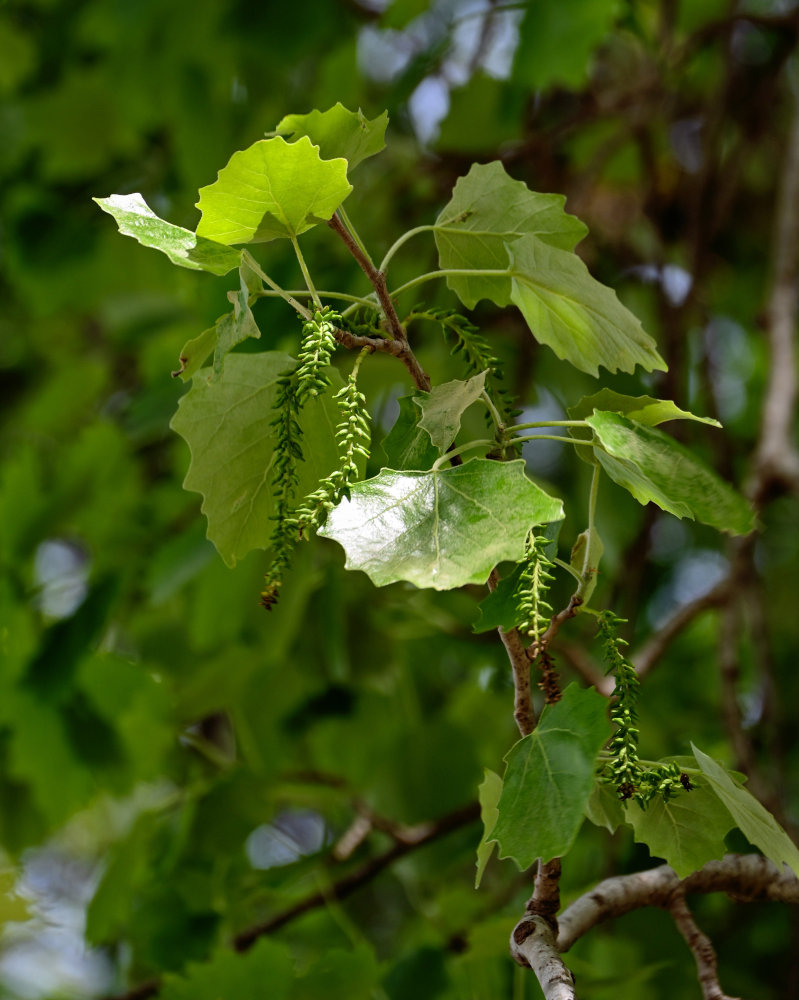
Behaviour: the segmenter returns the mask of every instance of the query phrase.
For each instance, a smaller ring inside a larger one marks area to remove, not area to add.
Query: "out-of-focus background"
[[[750,775],[750,786],[794,833],[799,822],[796,653],[799,648],[799,513],[789,437],[770,465],[763,459],[764,409],[777,339],[773,289],[795,286],[796,262],[780,250],[776,222],[797,219],[799,204],[778,201],[799,97],[797,4],[783,0],[394,0],[229,0],[5,0],[0,10],[0,997],[40,998],[110,996],[207,958],[217,945],[378,856],[390,843],[376,816],[406,825],[445,816],[473,802],[484,765],[497,769],[514,736],[507,662],[493,635],[471,635],[479,593],[434,594],[399,585],[376,592],[360,574],[344,575],[340,550],[328,542],[304,547],[279,607],[268,617],[256,602],[265,566],[259,553],[228,570],[206,540],[198,496],[181,490],[188,450],[167,426],[185,386],[171,377],[181,346],[227,309],[227,280],[183,270],[121,235],[90,198],[139,191],[161,216],[193,230],[197,192],[228,159],[291,113],[344,105],[390,116],[387,150],[360,167],[347,211],[378,258],[404,229],[432,221],[472,162],[497,159],[534,190],[562,193],[591,230],[578,252],[639,316],[671,366],[668,375],[609,378],[619,391],[673,398],[682,408],[722,420],[723,433],[697,424],[676,431],[727,479],[758,494],[763,532],[743,548],[609,488],[598,509],[606,556],[594,603],[626,616],[634,650],[688,607],[691,617],[645,679],[641,714],[646,756],[685,752],[688,739]],[[472,998],[540,996],[534,979],[507,958],[507,938],[529,889],[509,863],[492,863],[480,893],[471,888],[478,827],[472,823],[366,880],[347,902],[315,907],[274,932],[306,974],[300,995],[272,980],[276,996]],[[699,997],[690,955],[665,914],[642,911],[584,939],[569,958],[586,999]],[[766,1000],[799,997],[799,921],[785,906],[733,904],[715,896],[697,902],[698,920],[716,942],[726,989]],[[474,317],[502,359],[527,420],[558,417],[598,384],[536,346],[517,313],[482,303]],[[587,829],[564,871],[566,900],[608,874],[652,863],[628,835]],[[586,482],[578,461],[554,442],[529,453],[530,467],[581,512]],[[364,292],[348,261],[324,228],[307,238],[307,252],[320,286]],[[367,388],[387,429],[408,386],[399,367],[377,359]],[[294,319],[280,303],[257,304],[262,339],[252,349],[296,348]],[[577,626],[562,633],[558,659],[567,679],[595,669]],[[435,262],[434,247],[421,241],[393,263],[396,284]],[[268,245],[259,259],[284,287],[300,280],[282,246]],[[360,811],[368,834],[343,861],[330,856]],[[430,336],[417,345],[429,371],[444,371],[448,349]],[[426,287],[428,305],[455,305],[444,289]],[[733,602],[712,597],[725,578],[733,582]],[[204,997],[201,977],[182,996]]]

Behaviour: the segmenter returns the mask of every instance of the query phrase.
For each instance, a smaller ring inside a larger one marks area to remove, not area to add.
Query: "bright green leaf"
[[[503,790],[498,804],[499,818],[490,838],[498,841],[501,858],[512,858],[522,870],[528,869],[539,856],[545,861],[566,855],[575,840],[594,786],[597,754],[610,735],[606,700],[593,689],[581,689],[572,683],[564,691],[561,701],[545,707],[536,729],[517,743],[508,754]]]
[[[264,242],[283,237],[295,237],[322,221],[329,220],[352,189],[346,177],[347,163],[344,159],[321,160],[318,149],[306,136],[288,144],[280,135],[270,139],[258,141],[247,149],[234,153],[226,166],[220,170],[216,182],[200,189],[200,199],[197,205],[202,215],[196,234],[224,244]]]
[[[689,791],[679,792],[665,802],[659,795],[652,799],[643,810],[637,803],[627,803],[624,809],[626,822],[633,827],[636,842],[646,845],[653,857],[663,858],[675,871],[679,877],[683,878],[702,867],[708,861],[721,858],[726,851],[724,837],[734,825],[728,810],[710,788],[703,783]]]
[[[462,465],[425,472],[400,472],[384,468],[378,476],[352,486],[350,500],[345,499],[332,511],[321,534],[340,542],[347,554],[347,568],[364,570],[378,587],[403,579],[421,587],[450,589],[470,583],[484,583],[494,565],[501,561],[522,559],[527,531],[534,525],[562,519],[562,504],[526,478],[523,461],[500,463],[477,458]]]
[[[211,372],[201,372],[183,397],[170,426],[188,442],[193,457],[183,486],[203,494],[202,512],[208,517],[208,535],[230,567],[252,549],[268,547],[273,527],[274,503],[270,485],[274,458],[274,405],[278,378],[297,363],[287,355],[276,351],[252,355],[229,354],[222,377],[215,380]],[[310,401],[303,409],[299,422],[304,432],[302,448],[305,461],[299,464],[298,500],[315,488],[319,480],[331,472],[339,460],[334,434],[340,414],[328,393]]]
[[[228,292],[227,297],[233,306],[233,312],[225,315],[216,324],[217,339],[214,354],[213,368],[217,376],[221,374],[226,356],[237,344],[248,338],[259,339],[261,335],[249,305],[249,298],[252,293],[263,288],[262,282],[246,264],[240,266],[240,285],[238,290]]]
[[[655,428],[647,427],[617,413],[596,411],[587,420],[602,447],[595,447],[596,456],[611,479],[625,488],[641,503],[653,502],[678,517],[688,517],[733,534],[748,534],[755,526],[754,515],[748,502],[687,449],[667,435]]]
[[[455,380],[433,387],[429,393],[421,393],[414,397],[415,404],[422,412],[422,416],[418,425],[428,433],[432,442],[441,454],[451,445],[460,429],[462,413],[473,403],[480,398],[485,386],[486,371],[465,381]]]
[[[413,403],[419,393],[402,397],[398,399],[400,413],[391,430],[381,444],[387,459],[388,467],[398,470],[428,470],[440,456],[440,451],[432,444],[429,433],[420,428],[419,423],[421,416],[420,409]]]
[[[608,388],[604,388],[596,393],[582,398],[578,404],[568,409],[570,419],[584,419],[596,410],[618,412],[639,423],[649,426],[655,426],[663,422],[679,419],[697,421],[717,427],[722,425],[713,418],[697,416],[676,406],[671,400],[661,400],[646,396],[633,397],[616,392]]]
[[[731,776],[715,761],[692,744],[692,750],[700,768],[716,794],[732,816],[735,823],[750,842],[761,850],[765,856],[779,866],[786,863],[799,878],[799,850],[775,819],[756,798],[744,788],[734,782]]]
[[[207,329],[196,337],[191,339],[185,343],[181,350],[179,358],[179,368],[171,373],[173,377],[179,377],[185,382],[190,380],[196,372],[200,370],[204,363],[214,350],[218,339],[217,327],[224,317],[220,317],[215,326]]]
[[[619,300],[614,291],[594,279],[582,261],[574,254],[550,245],[533,236],[527,236],[509,245],[512,281],[511,300],[518,306],[536,340],[549,346],[560,359],[568,361],[581,371],[598,377],[598,366],[602,365],[610,372],[632,372],[638,364],[647,371],[667,368],[653,341],[644,331],[639,321]]]
[[[451,199],[436,221],[434,233],[441,269],[508,269],[507,245],[525,235],[534,234],[542,241],[565,250],[571,250],[587,234],[587,228],[579,219],[564,212],[565,196],[532,192],[524,183],[511,179],[499,161],[486,164],[474,164],[467,175],[456,182]],[[468,308],[473,308],[479,299],[487,298],[501,306],[510,304],[512,289],[510,276],[476,276],[448,276],[447,284]]]
[[[263,936],[245,955],[226,950],[220,952],[209,962],[190,964],[183,976],[167,975],[159,992],[159,1000],[263,1000],[266,994],[270,1000],[283,1000],[289,996],[294,982],[293,964],[285,946]]]
[[[481,808],[481,818],[483,825],[483,834],[477,852],[475,883],[475,889],[479,888],[487,864],[494,850],[495,841],[490,838],[496,824],[499,814],[497,806],[502,792],[503,785],[502,778],[487,767],[484,771],[484,779],[478,789],[478,797]]]
[[[306,114],[293,114],[285,116],[276,127],[276,134],[291,139],[306,135],[313,144],[319,146],[321,155],[326,159],[345,158],[351,170],[365,159],[379,153],[385,146],[385,132],[388,122],[388,111],[373,119],[367,119],[361,111],[352,112],[338,102],[325,112],[314,110]]]
[[[97,198],[93,199],[102,209],[116,219],[120,232],[133,237],[142,245],[160,250],[174,263],[185,268],[206,271],[222,276],[240,265],[241,252],[160,219],[149,207],[139,193],[127,195],[112,195],[107,198]]]

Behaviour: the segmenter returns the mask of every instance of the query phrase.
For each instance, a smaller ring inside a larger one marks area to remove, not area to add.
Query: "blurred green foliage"
[[[259,996],[266,975],[273,997],[529,998],[540,996],[535,980],[507,957],[507,938],[530,892],[511,865],[490,862],[479,893],[472,890],[479,825],[473,821],[397,860],[338,903],[329,887],[391,848],[381,825],[432,821],[474,803],[485,766],[497,770],[515,737],[508,661],[494,634],[472,634],[482,587],[441,594],[396,584],[377,591],[360,573],[344,574],[340,550],[329,541],[303,547],[270,616],[257,605],[265,561],[254,553],[229,570],[206,539],[197,495],[182,490],[189,452],[167,426],[186,387],[173,377],[181,347],[228,308],[225,280],[173,268],[166,259],[120,237],[90,197],[139,191],[162,217],[193,230],[196,194],[231,154],[271,131],[284,116],[342,103],[391,116],[388,149],[361,167],[356,225],[377,258],[409,226],[432,223],[473,160],[499,159],[533,190],[567,194],[567,208],[591,228],[580,254],[638,315],[671,366],[668,375],[615,375],[604,382],[619,392],[672,398],[680,408],[721,419],[725,431],[684,423],[674,433],[735,484],[751,471],[769,363],[764,323],[770,276],[776,175],[784,150],[797,69],[796,17],[782,3],[673,0],[589,0],[502,5],[396,0],[384,10],[352,0],[215,4],[212,0],[6,0],[0,9],[0,836],[3,850],[1,988],[9,997],[111,994],[169,973],[166,998],[215,996],[216,977],[237,998]],[[799,821],[795,727],[799,523],[796,498],[776,491],[764,506],[734,644],[732,687],[724,666],[725,620],[709,609],[680,633],[642,687],[642,754],[685,753],[691,740],[732,766],[750,766],[758,793],[790,829]],[[634,649],[677,608],[713,585],[734,555],[712,531],[643,507],[609,484],[597,511],[606,554],[593,603],[626,616]],[[691,957],[664,913],[642,911],[580,941],[569,957],[585,1000],[699,997]],[[770,1000],[799,996],[799,922],[785,907],[698,900],[696,918],[717,944],[725,989]],[[505,366],[527,420],[559,416],[599,385],[534,344],[517,313],[481,303],[474,318]],[[45,907],[68,872],[87,907],[85,937],[97,962],[79,973],[43,975]],[[565,902],[607,875],[650,864],[630,835],[585,828],[564,869]],[[527,453],[533,473],[567,500],[566,547],[583,526],[588,469],[555,448]],[[304,247],[320,287],[363,290],[353,265],[324,232],[310,232]],[[364,366],[363,386],[386,432],[410,383],[390,358]],[[253,310],[269,350],[296,350],[297,321],[281,303],[259,302]],[[242,958],[224,950],[235,936],[316,894],[323,903],[284,923]],[[434,382],[454,377],[448,348],[432,323],[414,329],[415,346]],[[593,637],[579,619],[561,633],[564,679]],[[262,257],[285,288],[301,280],[284,248],[268,245]],[[422,243],[391,264],[397,285],[412,277],[434,248]],[[60,876],[34,880],[41,857],[59,859]],[[453,305],[447,291],[426,286],[427,307]],[[372,830],[343,849],[360,816],[372,816]]]

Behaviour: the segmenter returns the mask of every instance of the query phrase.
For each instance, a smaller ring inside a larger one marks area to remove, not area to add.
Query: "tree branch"
[[[673,896],[668,908],[675,924],[695,957],[699,982],[702,990],[703,1000],[736,1000],[728,996],[722,990],[718,979],[717,958],[711,941],[698,927],[686,903],[684,890],[680,889]]]
[[[572,975],[560,956],[552,926],[542,917],[525,917],[513,930],[510,941],[511,954],[518,964],[532,969],[536,976],[543,992],[545,1000],[575,1000],[576,994]]]

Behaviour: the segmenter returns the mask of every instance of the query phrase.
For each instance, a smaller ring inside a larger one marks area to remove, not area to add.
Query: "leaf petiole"
[[[242,259],[261,280],[265,282],[274,292],[288,302],[297,313],[307,320],[312,318],[312,313],[303,305],[294,298],[291,293],[285,291],[266,274],[252,255],[246,249],[242,253]]]
[[[433,231],[436,227],[433,225],[423,225],[409,230],[399,237],[389,249],[381,262],[379,270],[385,273],[389,262],[402,245],[416,235],[428,231]]]

